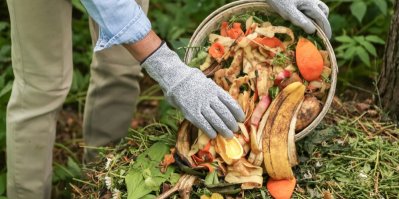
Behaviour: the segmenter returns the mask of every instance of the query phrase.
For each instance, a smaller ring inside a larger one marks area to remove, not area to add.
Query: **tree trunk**
[[[399,117],[399,32],[399,1],[397,0],[394,8],[395,10],[391,23],[389,34],[387,41],[384,55],[383,59],[382,68],[379,79],[378,84],[379,92],[381,101],[380,102],[383,108],[394,120],[398,121]]]

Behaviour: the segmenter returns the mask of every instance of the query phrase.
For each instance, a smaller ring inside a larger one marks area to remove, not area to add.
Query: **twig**
[[[358,90],[361,91],[362,91],[366,93],[368,93],[372,95],[375,95],[375,93],[363,88],[353,85],[348,83],[347,86]]]
[[[77,158],[75,153],[70,150],[69,148],[64,145],[59,143],[55,143],[54,146],[55,147],[57,147],[64,150],[65,151],[75,160],[73,161],[78,161],[78,158]]]
[[[372,133],[367,130],[367,129],[359,119],[358,123],[367,134],[368,136],[372,136]]]
[[[392,127],[395,127],[397,125],[393,124],[392,125],[384,126],[386,127],[381,127],[379,131],[376,132],[377,135],[381,133],[382,132],[383,132],[388,129]]]
[[[352,125],[362,118],[367,112],[363,112],[362,114],[353,121],[349,124]]]
[[[180,190],[180,194],[181,198],[189,198],[189,193],[191,192],[193,184],[194,184],[198,177],[186,174],[182,176],[181,176],[179,180],[175,186],[159,196],[157,199],[165,199],[167,198],[175,192]]]
[[[370,159],[366,158],[363,158],[351,156],[343,155],[336,154],[330,153],[327,154],[330,155],[338,157],[342,157],[352,159],[361,160],[365,160],[366,161]]]
[[[85,181],[75,178],[72,179],[75,181],[79,182],[95,187],[96,187],[98,186],[89,182]]]
[[[84,195],[82,191],[80,190],[82,189],[80,189],[76,186],[71,183],[69,183],[69,184],[75,192],[77,192],[80,196],[81,197],[83,198]]]

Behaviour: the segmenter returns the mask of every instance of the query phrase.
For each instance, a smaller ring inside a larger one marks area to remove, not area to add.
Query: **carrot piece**
[[[200,164],[204,163],[206,161],[196,155],[192,155],[191,157],[194,162],[197,166]]]
[[[164,157],[163,162],[162,160],[160,164],[161,168],[161,172],[164,173],[165,173],[168,167],[175,162],[174,154],[172,153],[170,154],[166,154]]]
[[[322,73],[323,69],[323,65],[324,65],[322,56],[321,55],[317,48],[312,42],[302,37],[300,37],[296,49],[296,62],[298,66],[300,72],[304,79],[308,81],[311,81],[319,79]]]
[[[205,163],[197,165],[200,167],[204,167],[208,169],[210,173],[215,171],[214,165],[213,167],[210,163]]]
[[[209,151],[211,146],[211,140],[209,140],[209,141],[204,147],[202,150],[207,151]]]
[[[269,179],[267,183],[267,188],[272,197],[276,199],[290,199],[294,191],[296,183],[296,179],[295,178],[291,179],[281,180],[274,180],[270,178]]]
[[[241,29],[241,23],[233,23],[233,29]]]
[[[233,23],[233,27],[231,29],[227,30],[227,33],[230,38],[234,39],[238,39],[243,36],[244,36],[244,33],[242,29],[241,28],[241,23]]]
[[[225,53],[225,50],[223,45],[218,42],[214,42],[216,43],[213,43],[209,49],[209,54],[214,58],[222,58]]]
[[[278,38],[274,37],[271,38],[265,37],[262,38],[258,37],[254,39],[254,41],[260,44],[267,46],[271,48],[275,48],[279,47],[283,50],[285,50],[285,48],[283,44]]]
[[[258,26],[253,26],[256,24],[254,24],[246,30],[245,35],[246,36],[253,33],[255,30],[255,28]]]
[[[204,161],[202,162],[213,162],[214,158],[212,154],[208,151],[201,150],[197,153],[197,157],[202,160]]]
[[[222,22],[221,27],[221,28],[220,32],[221,36],[227,37],[228,35],[227,34],[228,26],[228,22]]]

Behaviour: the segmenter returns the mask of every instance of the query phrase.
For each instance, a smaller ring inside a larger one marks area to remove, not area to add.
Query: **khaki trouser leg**
[[[55,136],[57,111],[63,103],[70,87],[72,76],[71,2],[66,0],[7,0],[10,14],[11,24],[12,50],[12,61],[15,78],[11,97],[8,104],[7,113],[7,166],[8,170],[7,179],[7,194],[9,199],[37,199],[50,198],[51,192],[52,160],[52,152]]]
[[[135,110],[137,99],[140,92],[139,81],[142,75],[140,65],[124,47],[120,46],[115,46],[93,54],[93,58],[91,66],[91,79],[86,101],[83,126],[84,137],[86,142],[85,157],[85,161],[94,161],[98,152],[94,148],[118,141],[127,135],[128,129]],[[94,45],[98,37],[98,26],[90,19],[90,26],[93,44]],[[148,10],[148,0],[140,0],[141,4],[144,10]]]

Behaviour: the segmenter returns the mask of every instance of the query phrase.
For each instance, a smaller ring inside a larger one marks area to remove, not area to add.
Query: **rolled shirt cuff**
[[[111,46],[129,43],[134,43],[144,38],[151,31],[151,24],[145,13],[137,3],[133,0],[103,1],[105,0],[81,0],[83,4],[86,8],[89,14],[99,26],[99,38],[93,51],[99,51],[111,47]]]

